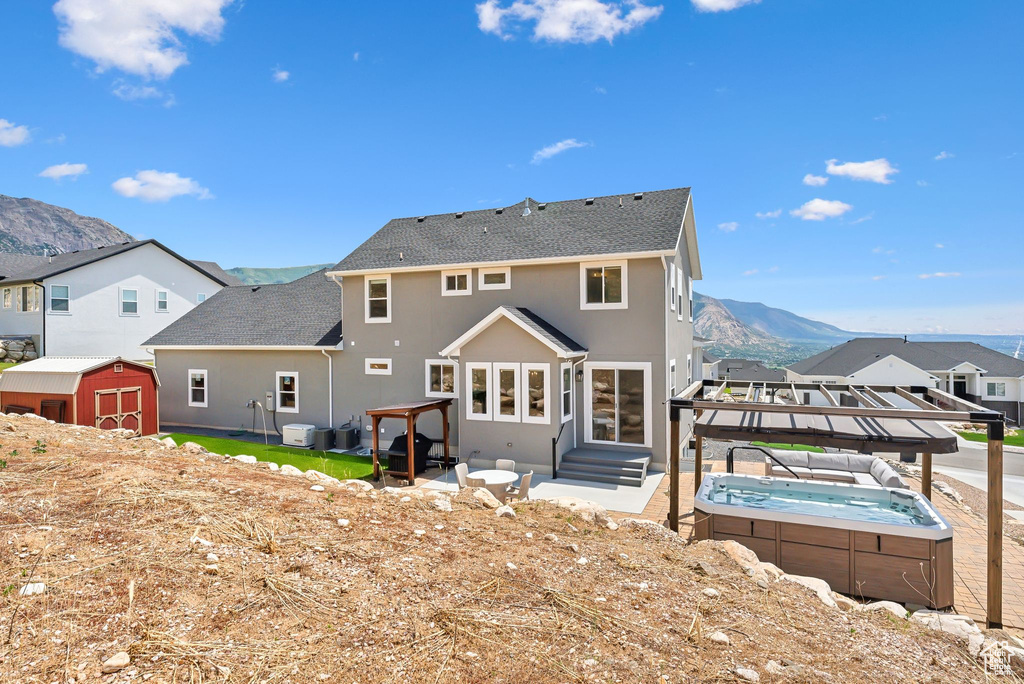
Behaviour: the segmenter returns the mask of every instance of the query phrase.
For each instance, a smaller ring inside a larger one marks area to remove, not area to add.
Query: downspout
[[[40,306],[41,318],[42,323],[41,328],[40,345],[41,349],[38,357],[42,357],[46,355],[46,291],[40,281],[33,281],[33,283],[41,288],[43,293],[42,298],[42,302]]]
[[[326,349],[321,349],[322,354],[327,358],[328,362],[328,412],[328,427],[333,429],[333,357],[328,353]]]

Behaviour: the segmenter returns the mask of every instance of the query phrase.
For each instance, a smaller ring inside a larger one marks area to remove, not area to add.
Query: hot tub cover
[[[955,453],[958,449],[955,435],[935,421],[894,418],[872,418],[791,413],[759,412],[735,410],[706,410],[696,423],[695,432],[698,436],[722,440],[752,439],[854,450],[863,453],[887,452],[906,453]]]

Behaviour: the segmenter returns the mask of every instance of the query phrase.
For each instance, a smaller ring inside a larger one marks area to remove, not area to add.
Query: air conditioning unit
[[[314,425],[302,424],[289,424],[282,427],[282,443],[287,446],[303,448],[312,448],[314,441],[314,433],[316,429]]]

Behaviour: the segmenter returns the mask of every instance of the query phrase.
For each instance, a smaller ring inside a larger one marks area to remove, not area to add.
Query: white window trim
[[[128,317],[140,317],[139,304],[139,288],[125,288],[119,287],[118,308],[118,312],[119,316]],[[136,313],[126,313],[124,310],[125,299],[124,301],[124,292],[131,291],[135,292],[135,297]]]
[[[648,362],[584,362],[584,369],[584,431],[584,440],[589,443],[616,445],[630,447],[637,447],[652,448],[653,422],[653,406],[651,386],[651,372],[652,364]],[[645,398],[644,413],[644,443],[641,445],[629,443],[593,439],[593,393],[587,389],[592,385],[592,372],[596,369],[631,370],[644,370],[644,394]]]
[[[472,295],[473,291],[472,273],[472,269],[461,269],[457,270],[451,270],[441,271],[441,296],[467,296]],[[447,289],[447,278],[451,276],[459,276],[463,274],[466,278],[466,290],[451,290]]]
[[[677,305],[676,309],[677,317],[677,321],[682,321],[684,316],[683,306],[684,280],[685,275],[681,267],[677,272]]]
[[[574,399],[573,384],[574,380],[572,363],[561,363],[559,371],[560,385],[559,404],[562,424],[573,419],[574,409]],[[569,409],[568,415],[564,411],[564,395],[568,392],[570,396]],[[569,370],[569,380],[568,387],[565,386],[565,370]]]
[[[521,402],[522,422],[534,424],[551,424],[551,401],[550,364],[544,363],[521,363],[521,374],[522,386],[520,392],[522,397]],[[529,371],[539,371],[544,373],[543,392],[543,417],[529,416]],[[561,402],[561,394],[558,398]]]
[[[491,395],[492,405],[492,419],[496,422],[521,422],[522,408],[521,394],[522,392],[520,363],[497,362],[492,364],[493,391]],[[501,402],[500,372],[509,370],[513,371],[514,382],[513,403],[514,415],[502,415],[500,411]]]
[[[34,285],[23,285],[15,287],[15,294],[13,302],[17,313],[27,314],[38,313],[40,305],[38,287]],[[23,309],[23,303],[24,298],[22,295],[26,289],[31,292],[32,302],[35,308]]]
[[[196,298],[196,305],[200,304],[204,302],[208,299],[208,295],[205,293],[197,293]]]
[[[366,375],[392,375],[392,358],[366,358],[364,364],[364,370]],[[371,364],[387,364],[387,369],[377,369],[371,368]]]
[[[689,321],[692,323],[694,319],[693,314],[694,307],[693,304],[693,278],[687,275],[688,289],[688,299]]]
[[[160,313],[169,313],[169,292],[166,290],[156,290],[154,294],[154,308],[155,312]],[[160,310],[160,295],[162,292],[165,296],[166,308]]]
[[[676,359],[672,359],[669,361],[668,372],[668,398],[671,399],[678,390],[677,379],[677,364]]]
[[[283,413],[299,413],[299,394],[300,388],[299,373],[290,371],[277,371],[275,377],[275,411]],[[281,377],[293,377],[295,388],[294,392],[295,398],[295,405],[293,408],[281,406]]]
[[[491,419],[492,411],[493,385],[493,375],[490,363],[472,362],[465,363],[467,396],[465,400],[466,406],[466,416],[467,420],[476,420],[487,421]],[[486,370],[487,400],[484,405],[485,409],[485,413],[473,413],[473,392],[472,375],[474,370],[482,370]]]
[[[48,297],[47,299],[48,313],[54,315],[71,315],[71,310],[70,304],[71,300],[71,292],[70,285],[56,284],[52,284],[48,286]],[[68,311],[55,311],[53,308],[53,300],[54,298],[52,289],[55,287],[67,287],[67,293]]]
[[[428,398],[458,398],[459,382],[459,363],[443,359],[425,359],[425,396]],[[431,391],[431,378],[430,373],[432,365],[451,366],[453,369],[453,392]]]
[[[10,309],[14,306],[15,294],[13,288],[8,287],[3,289],[3,309]]]
[[[614,260],[610,261],[580,262],[580,310],[601,310],[624,309],[628,308],[628,260]],[[600,268],[614,267],[621,267],[622,302],[618,303],[587,303],[586,273],[587,269]]]
[[[487,290],[506,290],[511,288],[511,267],[497,267],[495,268],[480,268],[478,274],[479,281],[478,284],[478,289],[482,291]],[[497,285],[491,284],[485,284],[484,279],[485,275],[495,274],[496,273],[503,273],[505,276],[505,282]]]
[[[999,398],[1005,399],[1006,395],[1006,389],[1007,383],[999,381],[985,381],[986,398],[1001,399]],[[989,388],[990,385],[997,387],[1001,384],[1003,387],[1003,394],[990,393]]]
[[[205,369],[189,369],[187,375],[186,381],[187,385],[187,399],[189,407],[208,407],[209,393],[208,371]],[[193,388],[191,384],[193,374],[201,374],[203,377],[203,394],[204,400],[201,402],[195,402],[192,398],[192,392]]]
[[[694,382],[693,375],[693,366],[692,355],[688,353],[687,358],[687,381],[686,386],[687,388]]]
[[[669,262],[669,269],[670,299],[670,310],[674,311],[676,310],[677,288],[676,268],[674,262]]]
[[[364,277],[364,322],[368,324],[391,323],[392,319],[392,283],[390,274],[382,274],[380,275],[368,276]],[[387,317],[370,318],[370,298],[369,293],[371,280],[382,280],[386,281],[387,293],[386,301],[387,305]]]

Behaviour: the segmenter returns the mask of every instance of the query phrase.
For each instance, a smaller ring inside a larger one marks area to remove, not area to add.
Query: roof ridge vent
[[[425,216],[421,216],[417,217],[417,222],[424,222],[425,218]]]
[[[538,206],[538,210],[545,210],[547,205],[546,203],[539,203]]]
[[[499,208],[495,210],[495,214],[497,214],[499,215],[503,213],[503,208]]]
[[[585,205],[589,206],[593,205],[595,198],[592,197],[590,198],[585,199]]]
[[[461,219],[464,215],[465,212],[456,212],[455,214],[455,218],[457,219]]]
[[[634,194],[633,199],[636,200],[642,200],[643,198],[644,193],[643,192],[639,192]]]
[[[251,292],[256,292],[260,290],[261,289],[261,285],[256,285],[251,288]]]
[[[618,207],[621,208],[623,207],[623,201],[621,197],[619,197],[618,200]]]

